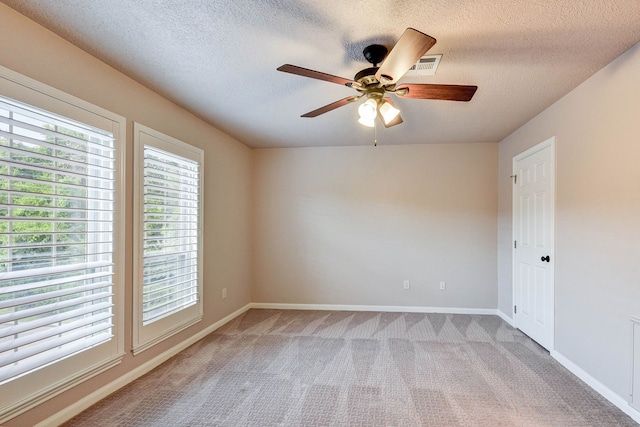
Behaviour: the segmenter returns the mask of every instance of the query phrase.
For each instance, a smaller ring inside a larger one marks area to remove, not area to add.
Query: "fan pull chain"
[[[377,125],[375,121],[374,122],[374,147],[378,146],[377,145]]]

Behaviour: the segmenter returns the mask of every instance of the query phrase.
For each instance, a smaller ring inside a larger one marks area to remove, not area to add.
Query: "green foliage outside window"
[[[55,255],[57,265],[83,262],[86,251],[87,214],[82,210],[87,208],[86,200],[81,200],[88,195],[85,176],[65,174],[65,171],[80,173],[87,171],[71,171],[72,166],[53,158],[78,160],[78,154],[62,148],[58,150],[46,145],[36,146],[15,140],[11,143],[7,138],[0,137],[0,272],[47,267],[51,266]],[[79,286],[81,282],[72,282],[59,285],[29,289],[12,295],[4,295],[0,300],[50,292]],[[85,150],[84,146],[77,142],[46,136],[45,141],[56,146]],[[86,135],[66,129],[47,125],[46,128],[79,139],[88,140]],[[22,306],[23,310],[52,303],[48,300]],[[11,281],[13,286],[28,283],[31,279]],[[64,297],[58,297],[57,301],[74,298],[75,294]],[[21,152],[10,152],[2,147],[11,147]],[[56,277],[70,277],[76,273],[70,272]],[[66,184],[70,187],[64,187],[57,184]],[[10,309],[0,310],[0,314]]]

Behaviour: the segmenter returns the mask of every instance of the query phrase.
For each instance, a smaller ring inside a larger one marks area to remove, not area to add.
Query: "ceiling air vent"
[[[443,55],[439,54],[437,55],[430,55],[421,57],[416,64],[414,64],[406,74],[406,76],[430,76],[435,75],[437,67]]]

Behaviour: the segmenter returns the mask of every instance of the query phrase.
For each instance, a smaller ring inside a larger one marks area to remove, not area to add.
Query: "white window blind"
[[[114,137],[110,133],[0,96],[0,384],[113,339],[113,278],[114,164]]]
[[[143,259],[142,324],[147,325],[198,303],[198,265],[199,177],[199,162],[144,144],[143,177]]]

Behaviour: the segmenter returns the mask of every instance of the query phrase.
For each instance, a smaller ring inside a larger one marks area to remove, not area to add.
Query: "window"
[[[133,349],[135,354],[202,319],[201,234],[200,230],[203,151],[139,124],[134,123],[134,139],[136,146],[136,227],[135,236],[137,240],[136,275],[136,322]]]
[[[51,111],[0,94],[0,396],[0,422],[4,421],[3,415],[20,413],[46,394],[53,395],[73,385],[74,381],[92,375],[119,362],[122,356],[121,317],[117,315],[120,289],[116,250],[117,230],[115,221],[120,205],[119,179],[116,172],[120,164],[118,142],[121,119],[114,115],[109,119],[91,112],[99,109],[48,88],[54,97],[16,85],[10,78],[29,84],[28,80],[0,69],[3,90],[46,105]],[[27,396],[28,403],[16,403]],[[59,98],[71,100],[71,104]]]

